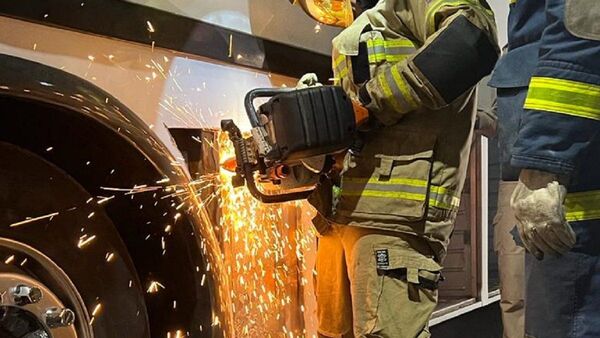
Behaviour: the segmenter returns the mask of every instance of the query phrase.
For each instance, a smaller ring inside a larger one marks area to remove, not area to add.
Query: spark
[[[106,262],[110,262],[114,259],[115,255],[114,253],[110,252],[108,253],[107,253],[105,258]]]
[[[50,219],[50,220],[55,216],[59,215],[59,212],[55,212],[49,214],[32,218],[28,218],[28,219],[10,224],[9,227],[15,227],[34,222],[45,219]]]
[[[15,260],[15,256],[13,255],[9,256],[4,262],[5,264],[9,264],[13,262]]]
[[[51,146],[47,148],[46,147],[46,152],[49,152],[53,150],[53,147]]]
[[[83,234],[79,239],[77,246],[79,249],[83,249],[96,239],[96,235],[88,236],[87,234]]]
[[[103,197],[98,200],[97,203],[99,205],[103,204],[113,199],[114,197],[115,199],[115,195],[114,195],[107,197]]]
[[[102,304],[101,303],[97,303],[94,308],[92,312],[92,316],[94,317],[98,315],[100,312],[102,308]]]
[[[146,291],[147,293],[152,294],[159,292],[161,289],[165,289],[165,286],[159,282],[157,281],[151,281]]]
[[[149,21],[147,21],[147,29],[150,33],[154,33],[155,31],[155,30],[151,22]]]

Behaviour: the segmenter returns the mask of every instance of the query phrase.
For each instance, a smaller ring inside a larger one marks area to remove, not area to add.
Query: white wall
[[[496,21],[498,30],[498,38],[500,47],[504,46],[507,42],[507,25],[509,4],[509,0],[488,0],[488,2],[494,11],[496,17]]]
[[[331,54],[331,39],[338,33],[339,29],[322,25],[319,31],[315,30],[316,21],[309,17],[297,6],[290,4],[288,0],[127,0],[127,1],[156,8],[195,19],[251,34],[260,37],[304,48],[325,54]]]

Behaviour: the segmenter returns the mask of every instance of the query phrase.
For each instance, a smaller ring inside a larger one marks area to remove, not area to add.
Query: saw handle
[[[278,94],[292,91],[297,89],[293,88],[256,88],[247,93],[244,101],[246,112],[250,121],[252,127],[255,128],[260,126],[259,120],[259,116],[254,105],[254,100],[257,98],[265,98],[272,97]]]
[[[244,164],[244,174],[246,182],[247,187],[252,196],[261,202],[267,204],[280,203],[298,200],[302,200],[307,198],[313,193],[314,189],[304,191],[288,193],[272,195],[267,195],[261,192],[256,185],[254,178],[254,168],[248,164]]]

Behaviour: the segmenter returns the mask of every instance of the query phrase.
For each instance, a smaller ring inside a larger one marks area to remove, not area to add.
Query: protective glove
[[[364,107],[361,103],[355,100],[350,100],[352,101],[353,109],[354,109],[356,125],[359,126],[365,123],[369,118],[369,113],[368,109]]]
[[[318,79],[317,75],[314,73],[308,73],[303,75],[300,79],[297,84],[296,89],[301,89],[318,86],[322,86]],[[359,102],[356,100],[352,100],[352,103],[355,114],[355,119],[357,126],[359,126],[368,120],[369,114],[368,110]]]
[[[559,256],[566,253],[572,248],[576,241],[576,236],[573,230],[566,220],[564,206],[567,191],[564,185],[560,183],[557,175],[535,170],[525,169],[521,171],[517,186],[511,197],[511,206],[518,222],[517,226],[522,240],[527,250],[540,260],[547,254]]]
[[[297,81],[296,89],[301,89],[318,86],[322,86],[322,85],[319,81],[317,75],[314,73],[306,73],[300,78],[298,82]]]

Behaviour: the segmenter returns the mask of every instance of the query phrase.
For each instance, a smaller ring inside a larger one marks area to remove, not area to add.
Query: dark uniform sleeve
[[[388,125],[394,124],[405,114],[424,106],[430,109],[438,109],[449,104],[468,91],[482,78],[491,72],[499,54],[499,49],[497,45],[493,13],[484,0],[464,0],[460,1],[440,0],[435,1],[411,0],[413,8],[423,8],[420,13],[417,9],[412,13],[395,13],[400,16],[411,14],[412,18],[401,18],[414,21],[415,36],[423,36],[424,43],[413,56],[382,71],[360,88],[359,93],[360,100],[379,121]]]
[[[531,168],[563,175],[571,175],[590,151],[590,146],[600,130],[600,42],[595,40],[594,29],[598,34],[597,17],[592,13],[600,13],[600,1],[574,1],[566,7],[565,0],[547,0],[546,11],[547,24],[541,39],[540,55],[536,70],[530,82],[528,94],[524,106],[525,112],[510,164],[519,168]],[[586,26],[586,19],[592,24]],[[578,22],[569,22],[575,18]]]

